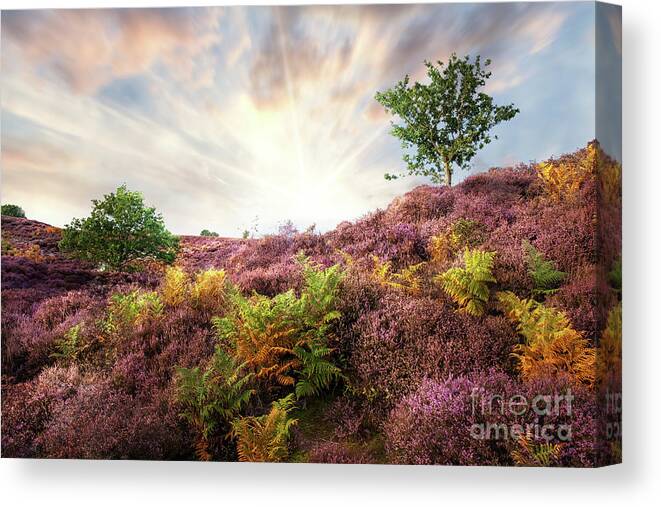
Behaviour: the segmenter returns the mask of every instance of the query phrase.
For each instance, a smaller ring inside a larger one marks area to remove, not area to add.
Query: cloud
[[[277,7],[272,10],[272,18],[255,52],[256,56],[250,65],[249,82],[253,99],[259,107],[276,107],[281,105],[287,100],[298,95],[300,88],[310,81],[317,81],[329,74],[340,75],[346,71],[352,56],[352,42],[340,34],[327,33],[328,37],[322,38],[315,36],[315,23],[323,21],[323,11],[312,11],[312,16],[317,12],[317,18],[300,17],[305,10],[295,7]]]
[[[202,11],[192,9],[96,9],[91,10],[9,11],[2,16],[3,45],[8,42],[12,51],[22,55],[33,68],[38,67],[55,76],[77,93],[89,94],[113,80],[144,72],[161,63],[178,79],[193,78],[195,58],[220,39],[217,27],[220,10]]]
[[[520,85],[530,76],[525,58],[543,51],[555,40],[571,9],[551,4],[449,4],[445,5],[411,5],[389,6],[382,5],[348,6],[285,7],[272,9],[268,28],[253,52],[248,80],[253,101],[261,108],[277,108],[304,93],[306,87],[331,102],[358,109],[363,103],[362,115],[375,120],[381,119],[371,100],[375,91],[391,86],[405,74],[410,74],[413,80],[425,80],[424,60],[445,60],[451,53],[481,55],[494,60],[494,78],[489,88],[492,93],[500,93]]]
[[[78,164],[74,154],[39,140],[21,141],[14,139],[7,138],[3,140],[2,151],[0,155],[2,162],[2,166],[8,171],[32,170],[48,174],[52,176],[56,174],[56,167],[64,165],[72,166]]]

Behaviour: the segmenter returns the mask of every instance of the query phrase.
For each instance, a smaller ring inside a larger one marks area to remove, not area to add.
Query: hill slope
[[[572,387],[577,397],[573,441],[560,443],[552,464],[592,466],[605,452],[612,461],[611,450],[596,449],[595,402],[590,385],[560,373],[527,381],[511,355],[523,338],[495,300],[497,291],[510,291],[525,299],[536,293],[524,242],[528,242],[565,275],[558,287],[537,298],[547,307],[565,313],[569,326],[595,350],[610,310],[618,305],[619,293],[608,286],[605,275],[621,252],[620,201],[586,165],[595,159],[595,145],[589,147],[549,163],[570,179],[565,182],[542,177],[539,165],[494,170],[468,178],[454,188],[420,186],[380,210],[324,234],[291,232],[252,240],[185,236],[177,262],[194,284],[195,274],[211,268],[224,269],[231,284],[245,295],[257,293],[267,297],[305,288],[304,274],[295,256],[301,251],[321,268],[340,264],[345,274],[334,305],[340,316],[327,332],[333,360],[342,369],[344,380],[311,401],[299,404],[295,416],[300,420],[290,442],[290,459],[333,462],[386,462],[468,464],[514,464],[528,448],[517,439],[495,442],[470,439],[470,428],[485,415],[468,414],[455,396],[479,388],[495,394],[561,392]],[[3,456],[169,459],[193,459],[201,443],[194,427],[180,418],[173,373],[175,366],[206,366],[217,342],[210,317],[230,311],[224,305],[207,312],[186,299],[176,304],[168,304],[162,266],[151,266],[140,274],[109,274],[64,257],[57,251],[58,229],[25,219],[2,217],[2,303],[3,401]],[[463,264],[464,247],[495,253],[489,299],[481,317],[463,313],[438,281],[438,275]],[[139,322],[112,336],[103,325],[112,309],[112,294],[156,290],[165,306],[163,313]],[[285,386],[259,384],[259,400],[249,403],[245,417],[265,414],[271,401],[286,392]],[[205,456],[215,459],[237,459],[235,445],[219,433],[205,439]],[[63,343],[70,343],[73,352],[62,356]],[[608,159],[604,166],[619,167]]]

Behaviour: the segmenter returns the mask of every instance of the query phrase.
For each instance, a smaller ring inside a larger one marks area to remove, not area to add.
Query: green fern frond
[[[528,241],[523,241],[523,247],[526,253],[526,261],[528,268],[528,272],[535,285],[534,295],[546,295],[555,292],[566,276],[566,273],[557,269],[554,262],[546,259],[543,254],[539,251]]]
[[[236,360],[217,347],[208,366],[203,371],[200,367],[188,368],[176,367],[175,383],[177,400],[182,409],[180,416],[191,425],[198,435],[199,450],[206,451],[207,447],[201,443],[208,443],[209,439],[216,429],[223,425],[228,424],[248,403],[255,391],[248,387],[254,374],[244,374],[246,364],[237,364]],[[198,452],[198,455],[206,455],[205,452]]]
[[[463,255],[464,267],[451,268],[436,278],[446,292],[459,306],[459,310],[478,317],[484,313],[490,294],[488,283],[497,282],[492,273],[495,252],[487,252],[480,250],[471,250],[466,248]]]

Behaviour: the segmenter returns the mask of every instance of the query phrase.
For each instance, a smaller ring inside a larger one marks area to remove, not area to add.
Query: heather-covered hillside
[[[621,326],[619,260],[621,249],[620,167],[591,143],[587,148],[541,164],[489,170],[452,187],[421,186],[394,200],[388,207],[326,233],[288,229],[256,240],[185,236],[174,268],[152,262],[133,274],[107,273],[63,256],[58,250],[59,229],[21,218],[2,217],[2,454],[9,457],[261,460],[348,463],[478,464],[591,466],[620,460],[617,439],[608,442],[598,422],[600,391],[606,383],[612,392],[618,379]],[[518,395],[529,401],[540,395],[573,397],[569,411],[514,411],[502,401]],[[489,423],[507,428],[507,438],[485,438]],[[247,396],[240,401],[227,394],[228,379]],[[315,385],[314,370],[326,368],[328,379]],[[555,428],[550,438],[532,431],[541,425]],[[233,404],[217,406],[220,393]],[[557,431],[570,426],[570,439]],[[303,357],[320,352],[312,364]],[[517,426],[531,431],[514,434]]]

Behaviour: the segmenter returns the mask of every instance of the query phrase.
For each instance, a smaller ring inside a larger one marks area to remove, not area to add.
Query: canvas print
[[[621,462],[622,267],[621,256],[621,7],[593,2],[236,6],[130,9],[2,11],[1,140],[2,186],[2,457],[372,464],[594,467]]]

